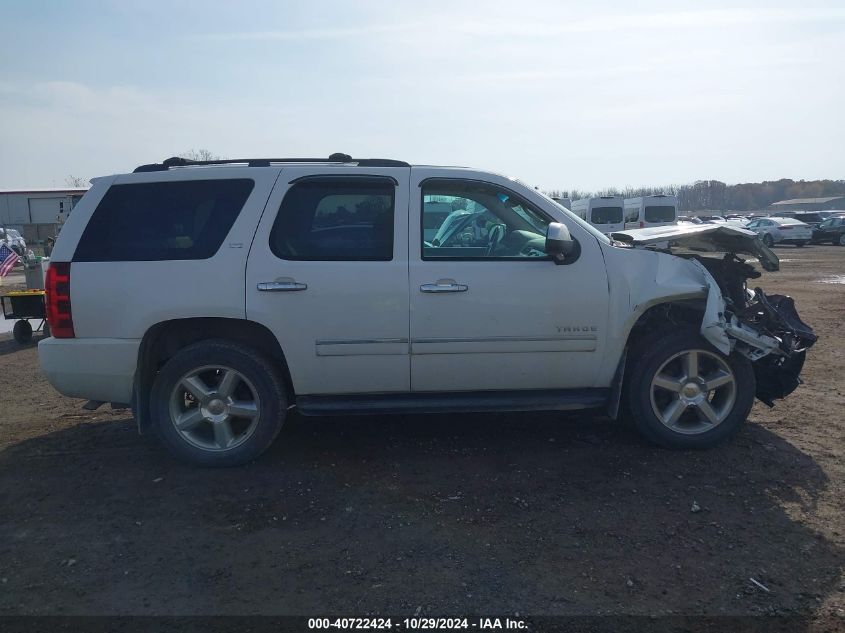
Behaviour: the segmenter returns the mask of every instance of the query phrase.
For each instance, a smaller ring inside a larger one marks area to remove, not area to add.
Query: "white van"
[[[625,217],[625,228],[630,229],[663,226],[676,224],[678,213],[678,196],[660,194],[656,195],[625,199],[624,203]]]
[[[625,230],[623,211],[625,202],[624,198],[617,196],[602,196],[577,200],[572,203],[571,211],[594,226],[604,234]]]
[[[438,231],[448,217],[453,211],[451,205],[447,203],[434,201],[436,202],[425,202],[425,212],[423,215],[424,227],[423,225],[424,235],[424,240],[429,243],[433,241]]]

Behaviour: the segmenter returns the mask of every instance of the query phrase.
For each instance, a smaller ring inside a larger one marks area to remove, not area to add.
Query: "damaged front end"
[[[807,350],[818,340],[812,329],[800,319],[792,298],[784,295],[766,295],[760,287],[748,290],[748,279],[758,279],[762,274],[736,254],[741,253],[755,256],[767,271],[776,271],[779,267],[778,257],[752,232],[724,225],[706,225],[690,227],[664,227],[613,233],[612,238],[630,245],[642,247],[667,241],[683,250],[672,254],[687,260],[698,270],[708,290],[705,312],[701,327],[701,334],[724,354],[734,351],[747,357],[752,363],[756,379],[756,397],[769,406],[793,392],[801,382],[800,376]],[[698,251],[725,253],[722,258],[702,257]]]
[[[750,359],[755,372],[757,398],[769,406],[773,406],[774,400],[786,397],[801,384],[800,375],[805,360],[806,350],[816,342],[817,338],[812,329],[800,319],[792,297],[781,295],[766,295],[760,287],[748,291],[747,280],[759,278],[761,273],[731,252],[720,259],[707,258],[696,255],[687,255],[706,269],[718,286],[723,304],[721,314],[717,314],[718,326],[727,336],[728,350],[724,350],[724,341],[720,341],[723,352],[736,351]]]

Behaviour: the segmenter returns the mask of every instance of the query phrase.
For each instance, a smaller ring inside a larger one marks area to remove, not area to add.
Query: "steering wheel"
[[[496,249],[503,239],[505,235],[505,224],[496,224],[490,229],[487,248],[485,255],[489,257],[493,255]]]

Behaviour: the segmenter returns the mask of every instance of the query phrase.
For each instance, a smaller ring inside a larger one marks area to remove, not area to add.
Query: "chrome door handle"
[[[467,292],[468,286],[464,284],[453,283],[438,283],[424,284],[420,286],[420,292],[429,293]]]
[[[302,291],[307,289],[307,284],[289,281],[283,282],[262,282],[257,284],[257,288],[259,291],[272,292]]]

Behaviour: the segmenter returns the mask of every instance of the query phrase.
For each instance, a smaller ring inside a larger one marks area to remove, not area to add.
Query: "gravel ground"
[[[596,415],[524,414],[415,416],[309,419],[293,416],[268,454],[248,467],[224,470],[197,470],[176,463],[149,438],[137,436],[130,414],[106,409],[91,414],[52,390],[39,373],[35,347],[19,348],[6,333],[0,340],[0,615],[41,614],[492,614],[786,614],[813,617],[813,629],[835,630],[845,622],[845,519],[845,483],[844,284],[818,282],[845,273],[845,249],[827,246],[778,248],[783,270],[758,280],[766,290],[794,295],[803,318],[822,336],[805,365],[805,386],[771,410],[757,403],[745,428],[733,442],[706,452],[669,452],[648,446],[626,427]]]

